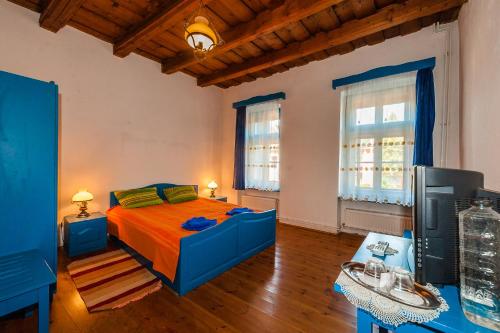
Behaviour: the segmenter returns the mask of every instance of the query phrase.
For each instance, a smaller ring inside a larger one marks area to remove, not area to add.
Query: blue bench
[[[56,277],[38,250],[32,250],[0,257],[0,317],[29,306],[38,304],[38,332],[43,333],[47,333],[49,329],[49,286],[56,282]]]

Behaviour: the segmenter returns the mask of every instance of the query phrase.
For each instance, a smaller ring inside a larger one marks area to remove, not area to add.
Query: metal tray
[[[347,262],[341,265],[341,270],[354,281],[360,285],[376,293],[399,303],[410,306],[428,310],[432,310],[438,308],[441,304],[440,300],[431,292],[426,288],[415,282],[415,291],[413,292],[406,291],[404,292],[414,300],[414,302],[409,302],[390,293],[382,290],[379,290],[369,284],[363,282],[360,278],[363,274],[365,264],[356,262]]]

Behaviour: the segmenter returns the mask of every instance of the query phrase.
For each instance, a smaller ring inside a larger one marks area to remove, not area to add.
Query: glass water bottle
[[[493,210],[491,201],[484,199],[474,200],[472,207],[459,213],[460,249],[460,292],[462,308],[465,315],[469,320],[479,325],[500,331],[500,305],[499,301],[500,283],[499,271],[500,267],[499,257],[500,251],[500,215]]]

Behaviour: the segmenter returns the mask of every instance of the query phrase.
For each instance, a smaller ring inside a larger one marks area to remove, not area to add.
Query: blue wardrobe
[[[57,203],[58,157],[58,86],[52,82],[45,82],[0,71],[0,256],[31,249],[39,249],[53,272],[57,273]]]

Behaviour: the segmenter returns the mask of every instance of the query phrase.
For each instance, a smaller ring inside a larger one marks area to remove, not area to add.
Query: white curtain
[[[415,99],[415,92],[416,72],[366,81],[346,86],[341,90],[341,130],[339,196],[344,199],[389,203],[411,206],[412,202],[411,181],[414,139]]]
[[[279,143],[280,131],[280,101],[276,100],[248,106],[246,110],[246,148],[245,187],[249,189],[254,189],[268,191],[279,191],[279,169],[280,147]]]

